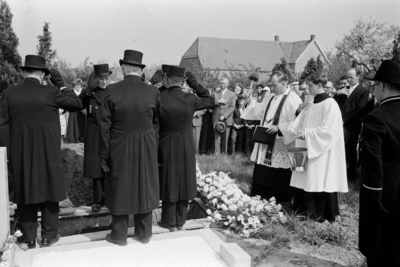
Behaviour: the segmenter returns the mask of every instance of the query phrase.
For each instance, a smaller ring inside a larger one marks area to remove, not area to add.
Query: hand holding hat
[[[201,87],[201,86],[197,81],[195,77],[192,73],[193,72],[187,71],[186,74],[187,80],[186,80],[188,85],[196,91],[200,89]]]
[[[150,80],[150,82],[153,86],[154,85],[161,82],[163,77],[163,71],[160,69],[158,69],[154,74]]]
[[[60,73],[57,69],[53,68],[51,68],[50,71],[51,77],[50,79],[52,83],[53,84],[60,89],[63,87],[65,87],[65,84],[63,79]]]

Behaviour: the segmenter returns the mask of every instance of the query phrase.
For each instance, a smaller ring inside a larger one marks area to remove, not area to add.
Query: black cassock
[[[360,207],[359,246],[360,250],[368,259],[386,262],[393,264],[400,264],[400,96],[387,98],[381,101],[381,106],[365,117],[362,134],[362,183],[360,193]]]
[[[106,179],[106,205],[113,215],[138,214],[148,213],[159,206],[159,183],[157,155],[157,131],[158,125],[159,91],[157,87],[143,83],[139,76],[129,75],[120,82],[108,86],[105,92],[100,120],[100,157],[108,160],[111,172]]]
[[[169,88],[168,92],[160,94],[160,120],[159,143],[160,182],[160,191],[161,189],[160,199],[169,202],[175,202],[181,200],[192,200],[197,195],[195,150],[193,144],[192,120],[195,111],[214,107],[215,105],[214,98],[208,94],[208,91],[202,88],[196,91],[197,95],[184,93],[180,87],[176,86]]]
[[[105,94],[105,89],[99,88],[99,87],[93,90],[94,95],[88,96],[84,88],[79,96],[81,99],[87,115],[85,136],[84,143],[85,144],[84,149],[84,176],[90,178],[99,178],[103,177],[100,162],[99,150],[100,138],[99,125],[99,120],[101,109],[101,102],[103,101]]]
[[[65,89],[61,91],[56,87],[42,85],[37,78],[26,78],[24,83],[4,91],[3,97],[0,109],[0,146],[6,146],[9,154],[14,186],[14,202],[18,204],[35,204],[45,202],[58,202],[66,199],[66,191],[61,157],[61,130],[59,112],[59,108],[71,111],[77,111],[82,109],[82,102],[71,90]]]

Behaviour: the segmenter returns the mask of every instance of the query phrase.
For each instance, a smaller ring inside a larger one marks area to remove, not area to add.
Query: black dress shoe
[[[111,234],[107,234],[106,237],[106,241],[113,244],[121,246],[125,246],[127,245],[127,241],[125,240],[116,240],[111,237]]]
[[[171,226],[167,224],[161,222],[161,221],[157,221],[159,222],[157,223],[160,227],[168,229],[170,232],[176,231],[176,227],[175,226]]]
[[[60,237],[60,236],[58,233],[56,237],[51,239],[47,238],[42,238],[41,246],[44,247],[48,247],[54,244],[59,241]]]
[[[177,226],[179,225],[176,226],[177,230],[182,230],[183,228],[183,226]]]
[[[143,238],[139,237],[139,239],[142,244],[146,244],[149,243],[150,240],[152,236],[151,236],[147,238]]]
[[[32,241],[25,242],[27,245],[29,250],[30,249],[36,248],[36,240],[32,240]]]

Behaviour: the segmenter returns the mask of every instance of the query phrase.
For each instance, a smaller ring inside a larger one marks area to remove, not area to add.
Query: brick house
[[[280,58],[285,57],[291,69],[296,73],[302,72],[307,62],[312,57],[316,58],[319,54],[322,61],[326,64],[331,64],[319,45],[316,40],[315,35],[311,35],[309,40],[290,42],[280,42],[279,36],[275,36],[275,41],[251,40],[226,39],[220,38],[198,37],[181,58],[180,66],[190,69],[194,66],[199,66],[213,70],[219,69],[222,73],[229,71],[231,66],[240,71],[251,66],[260,69],[260,80],[267,79],[273,67],[276,63],[280,63]]]

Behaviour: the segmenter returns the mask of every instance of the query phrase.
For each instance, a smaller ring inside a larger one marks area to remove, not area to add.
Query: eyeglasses
[[[385,88],[383,84],[381,83],[375,83],[370,85],[369,84],[369,88],[372,90],[374,90],[376,85],[377,87],[378,85],[382,86],[382,90],[383,89]]]

